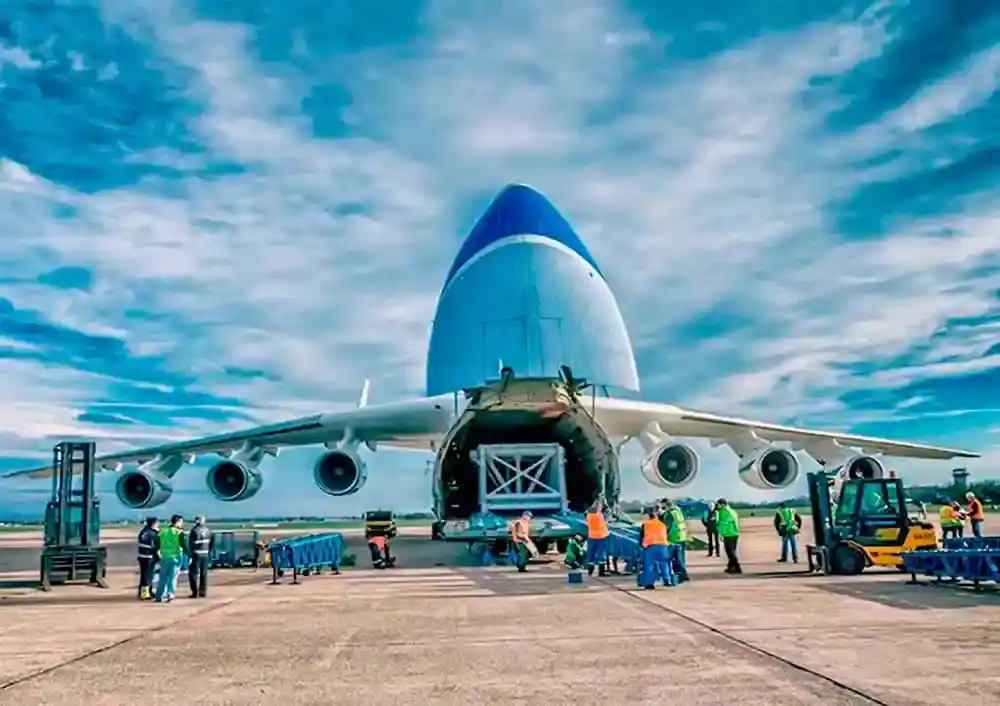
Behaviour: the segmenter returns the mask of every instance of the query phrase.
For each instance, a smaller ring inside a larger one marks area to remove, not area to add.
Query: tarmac
[[[745,518],[741,546],[745,575],[723,575],[723,560],[691,555],[692,581],[676,588],[637,592],[634,577],[591,578],[581,586],[570,585],[554,554],[521,575],[506,567],[479,568],[462,547],[411,535],[397,539],[398,568],[379,572],[365,565],[361,538],[348,537],[360,565],[341,574],[304,577],[298,585],[270,585],[270,571],[215,570],[208,599],[188,600],[182,576],[178,601],[167,605],[136,602],[133,539],[106,534],[113,563],[109,589],[63,585],[44,595],[26,585],[35,575],[37,551],[23,545],[30,537],[0,537],[0,700],[0,704],[307,704],[665,704],[935,704],[942,693],[959,695],[963,702],[1000,704],[1000,642],[995,639],[1000,593],[956,587],[909,585],[905,573],[871,571],[854,578],[803,574],[804,565],[776,564],[778,543],[768,518]],[[988,534],[1000,534],[995,517]]]

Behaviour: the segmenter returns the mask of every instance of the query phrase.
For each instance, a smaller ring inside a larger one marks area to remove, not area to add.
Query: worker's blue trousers
[[[607,549],[609,542],[609,538],[603,538],[599,539],[589,538],[587,541],[586,554],[586,558],[585,562],[588,568],[597,565],[603,564],[607,558]]]
[[[166,596],[172,598],[176,596],[176,589],[177,579],[181,564],[181,560],[179,557],[175,559],[169,558],[161,558],[160,565],[159,577],[156,588],[156,601],[162,601]]]
[[[654,586],[658,580],[662,580],[664,585],[670,586],[675,585],[675,579],[670,564],[669,548],[665,545],[654,545],[643,549],[642,564],[638,582],[639,587]]]
[[[678,581],[688,581],[688,576],[686,561],[686,545],[682,543],[677,543],[669,545],[669,553],[672,571]]]
[[[781,537],[781,551],[780,560],[783,562],[787,561],[790,553],[793,562],[798,562],[798,554],[797,535],[793,534],[783,534]]]

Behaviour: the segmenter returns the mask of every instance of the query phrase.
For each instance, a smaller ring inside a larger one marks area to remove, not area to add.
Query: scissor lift
[[[49,591],[52,585],[84,580],[101,588],[106,588],[107,549],[99,543],[100,527],[99,501],[94,492],[95,444],[91,442],[62,442],[54,448],[52,494],[46,508],[44,544],[41,556],[40,577],[42,590]],[[81,478],[80,488],[74,488],[74,476]]]

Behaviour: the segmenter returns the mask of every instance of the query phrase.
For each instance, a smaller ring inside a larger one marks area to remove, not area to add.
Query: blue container
[[[570,584],[583,584],[583,575],[581,571],[569,571],[567,577],[567,582]]]

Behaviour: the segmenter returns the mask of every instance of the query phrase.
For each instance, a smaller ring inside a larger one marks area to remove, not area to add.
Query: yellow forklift
[[[815,544],[807,546],[809,570],[841,575],[855,575],[872,566],[903,569],[901,554],[905,552],[937,549],[937,537],[934,525],[909,517],[902,480],[896,476],[877,479],[859,478],[844,480],[836,504],[832,503],[829,478],[824,472],[807,474]]]

